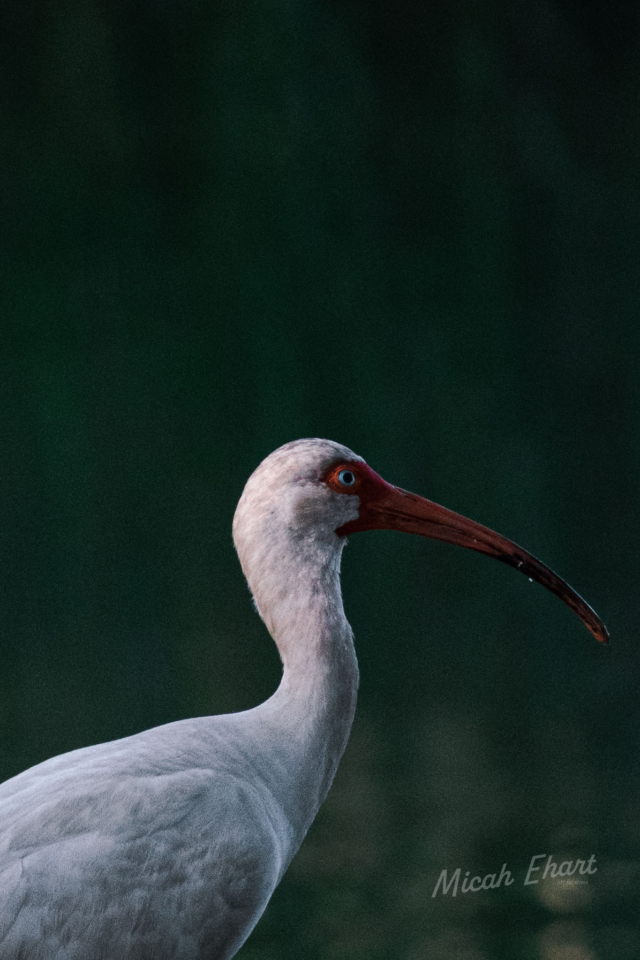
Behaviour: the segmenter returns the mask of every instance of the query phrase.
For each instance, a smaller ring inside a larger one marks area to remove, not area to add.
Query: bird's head
[[[250,571],[257,566],[310,562],[324,566],[337,564],[346,535],[373,529],[398,530],[448,542],[485,554],[513,567],[544,586],[563,600],[580,617],[599,642],[609,642],[606,628],[590,606],[564,581],[529,553],[494,531],[417,495],[388,483],[351,450],[335,442],[319,439],[306,439],[289,443],[275,451],[262,462],[247,482],[234,518],[234,539],[243,568],[251,583]]]
[[[359,502],[346,483],[342,489],[340,482],[328,482],[328,475],[336,464],[342,463],[365,468],[365,462],[349,449],[337,443],[319,439],[303,439],[286,444],[269,455],[257,468],[248,480],[237,508],[233,526],[234,540],[243,565],[246,553],[278,544],[290,553],[339,552],[345,542],[336,532],[339,527],[359,517]]]

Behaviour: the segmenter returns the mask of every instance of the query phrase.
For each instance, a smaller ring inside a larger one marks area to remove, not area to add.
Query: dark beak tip
[[[606,626],[603,622],[598,619],[594,622],[585,622],[585,623],[592,634],[601,645],[609,645],[610,641],[610,636]]]

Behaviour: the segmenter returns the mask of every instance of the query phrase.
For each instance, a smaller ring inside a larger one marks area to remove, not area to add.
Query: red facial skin
[[[336,492],[360,497],[359,518],[348,522],[335,531],[340,536],[373,529],[392,529],[440,540],[483,553],[517,569],[555,594],[575,612],[598,641],[607,645],[609,638],[606,628],[594,611],[568,584],[541,562],[511,541],[488,528],[468,519],[433,502],[388,483],[367,465],[360,462],[340,462],[328,467],[321,480]],[[356,479],[352,487],[341,484],[337,477],[343,469],[351,471]]]

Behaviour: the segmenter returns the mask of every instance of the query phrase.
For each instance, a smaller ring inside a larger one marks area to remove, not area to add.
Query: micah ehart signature
[[[512,885],[515,881],[505,862],[499,874],[493,873],[482,876],[470,877],[470,871],[466,871],[461,882],[462,867],[452,871],[450,878],[446,869],[442,870],[432,893],[432,897],[436,897],[439,892],[443,895],[457,896],[459,891],[463,894],[495,889]],[[546,853],[532,856],[522,885],[533,885],[548,878],[573,878],[572,883],[585,883],[589,881],[576,878],[597,872],[595,855],[591,855],[588,860],[575,859],[557,862],[549,855],[545,865],[539,862],[547,858]]]

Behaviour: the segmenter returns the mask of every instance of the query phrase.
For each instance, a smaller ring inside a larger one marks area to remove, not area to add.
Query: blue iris
[[[355,481],[355,476],[353,472],[345,469],[340,471],[338,475],[338,479],[341,484],[345,486],[350,486],[354,485]]]

